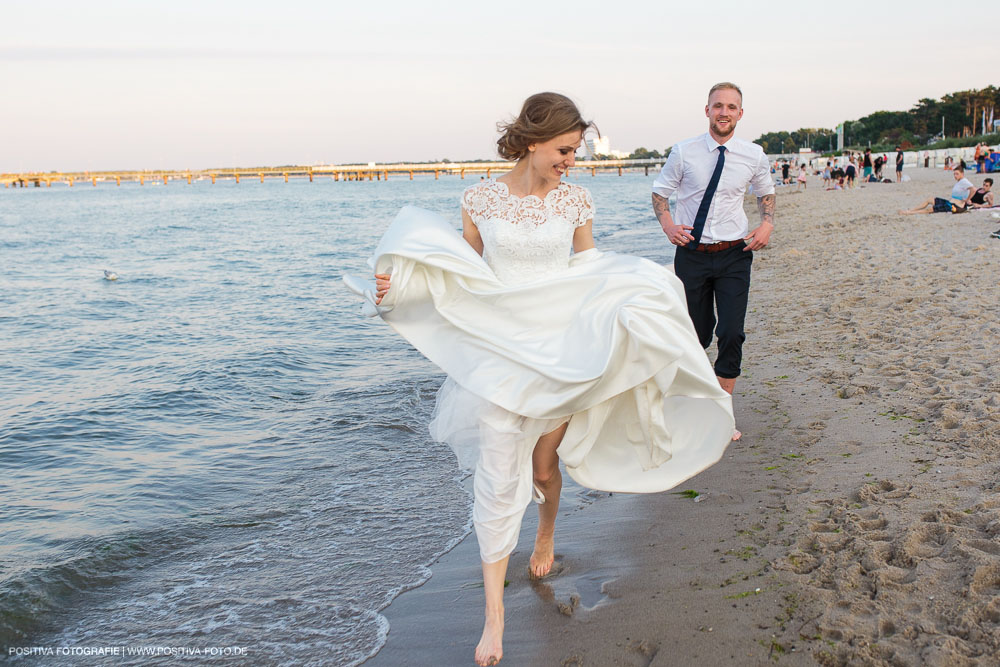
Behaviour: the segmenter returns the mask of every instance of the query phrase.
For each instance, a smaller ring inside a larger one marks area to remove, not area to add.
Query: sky
[[[435,2],[256,1],[84,2],[6,3],[0,23],[0,172],[207,168],[495,158],[496,123],[517,113],[525,96],[548,89],[569,95],[618,150],[661,149],[708,129],[704,109],[708,87],[719,81],[734,81],[743,88],[745,113],[736,134],[751,141],[764,132],[835,125],[880,110],[905,110],[919,99],[997,83],[969,12],[950,11],[942,2],[799,3],[575,1]]]

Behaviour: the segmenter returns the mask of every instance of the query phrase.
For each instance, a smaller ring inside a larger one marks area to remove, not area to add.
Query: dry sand
[[[535,523],[531,508],[510,565],[504,662],[509,665],[994,665],[1000,663],[1000,355],[1000,240],[988,237],[1000,224],[987,213],[901,217],[896,210],[951,191],[951,174],[938,170],[912,169],[908,184],[874,184],[847,192],[779,188],[776,233],[769,248],[756,256],[743,371],[734,403],[744,439],[732,446],[720,463],[682,486],[701,492],[699,502],[674,494],[623,497],[568,489],[557,529],[558,573],[532,585],[525,574]],[[391,626],[388,644],[370,664],[469,664],[482,623],[482,591],[474,538],[469,538],[433,566],[434,575],[426,585],[402,595],[386,610]]]

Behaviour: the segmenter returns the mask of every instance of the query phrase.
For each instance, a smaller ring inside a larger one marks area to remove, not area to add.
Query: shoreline
[[[557,525],[556,548],[562,571],[532,586],[525,574],[537,514],[529,507],[508,575],[504,664],[626,665],[713,664],[986,664],[1000,657],[1000,446],[1000,386],[994,374],[1000,351],[1000,294],[995,275],[1000,242],[988,236],[1000,223],[987,213],[899,216],[895,211],[951,189],[951,174],[937,169],[909,169],[912,180],[901,184],[872,184],[850,191],[823,191],[814,178],[805,192],[778,188],[777,229],[769,248],[755,257],[743,375],[735,391],[736,420],[744,435],[716,465],[680,486],[704,493],[700,502],[669,493],[646,496],[599,495],[580,509],[564,505]],[[383,611],[391,625],[386,646],[365,664],[469,664],[481,627],[481,583],[475,539],[467,538],[433,564],[431,580],[399,596]],[[978,187],[984,175],[967,175]]]

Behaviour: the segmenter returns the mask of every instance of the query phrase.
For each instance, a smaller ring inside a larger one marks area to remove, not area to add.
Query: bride
[[[538,528],[528,566],[530,577],[546,577],[554,563],[554,532],[562,482],[559,461],[582,486],[613,492],[654,492],[668,489],[720,460],[734,427],[730,396],[720,388],[688,317],[682,285],[673,273],[646,259],[596,251],[593,237],[594,205],[587,189],[562,181],[588,128],[572,100],[550,91],[528,97],[516,119],[499,126],[498,154],[517,163],[508,173],[467,188],[461,199],[462,237],[437,214],[410,207],[404,208],[382,238],[372,261],[376,284],[345,276],[347,285],[367,299],[368,314],[378,314],[449,375],[438,396],[430,433],[453,447],[462,465],[475,468],[473,520],[480,548],[485,594],[485,624],[474,656],[478,665],[496,664],[502,656],[504,581],[509,557],[515,547],[524,510],[534,496],[539,508]]]

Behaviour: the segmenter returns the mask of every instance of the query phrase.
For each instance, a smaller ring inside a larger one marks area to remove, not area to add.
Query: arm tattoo
[[[774,212],[775,208],[775,194],[769,194],[757,198],[758,202],[758,208],[761,218],[761,222],[767,222],[773,225]]]
[[[669,213],[669,200],[654,192],[652,195],[652,200],[654,212],[659,221],[662,217],[663,213]]]

